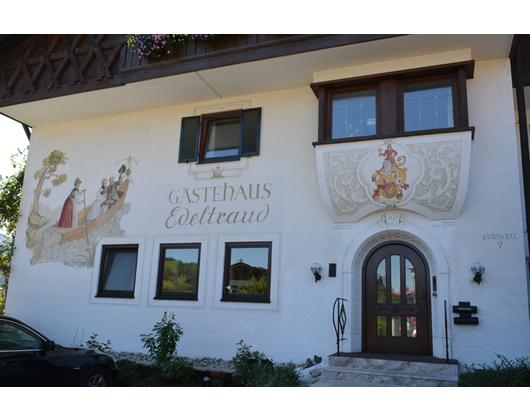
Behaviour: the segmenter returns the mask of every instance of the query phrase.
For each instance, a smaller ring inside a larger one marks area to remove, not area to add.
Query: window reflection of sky
[[[256,267],[268,268],[268,248],[232,248],[231,255],[231,259],[230,264],[232,265],[242,260],[243,263]]]
[[[198,259],[199,249],[166,249],[166,255],[165,253],[166,258],[172,258],[178,261],[182,261],[184,263],[197,263]]]

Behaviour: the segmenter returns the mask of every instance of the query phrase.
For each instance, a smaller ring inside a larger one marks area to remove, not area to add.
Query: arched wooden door
[[[431,354],[431,338],[429,285],[428,268],[421,254],[412,247],[402,243],[390,243],[378,247],[368,256],[363,269],[364,304],[363,332],[364,340],[363,347],[365,351],[370,352],[427,355]]]

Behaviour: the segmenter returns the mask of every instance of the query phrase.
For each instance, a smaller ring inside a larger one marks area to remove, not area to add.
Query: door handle
[[[1,366],[3,370],[12,369],[16,367],[16,362],[7,362]]]
[[[426,291],[423,291],[421,296],[418,298],[423,300],[423,308],[426,308],[426,303],[425,299],[426,295]]]

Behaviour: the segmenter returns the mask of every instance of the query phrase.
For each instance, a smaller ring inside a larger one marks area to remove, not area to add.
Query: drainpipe
[[[522,166],[525,209],[527,244],[530,248],[530,224],[529,220],[530,214],[530,155],[528,133],[528,124],[526,116],[526,109],[524,89],[522,64],[523,54],[522,49],[520,46],[521,42],[520,35],[515,35],[511,57],[514,68],[514,80],[515,84],[518,118],[520,141]],[[527,267],[527,274],[530,270],[530,258],[526,255]],[[527,275],[529,301],[530,303],[530,282]],[[530,313],[530,304],[529,306],[529,315]]]
[[[31,133],[32,132],[28,129],[30,128],[28,125],[21,123],[25,132],[26,135],[28,139],[28,143],[30,141]]]

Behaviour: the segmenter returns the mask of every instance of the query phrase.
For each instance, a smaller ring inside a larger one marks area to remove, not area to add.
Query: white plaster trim
[[[431,294],[431,315],[433,356],[445,358],[445,327],[443,301],[447,300],[449,309],[449,270],[446,256],[438,242],[429,234],[422,229],[404,222],[392,229],[386,229],[379,223],[362,232],[355,238],[349,247],[344,258],[342,270],[343,276],[343,298],[347,299],[345,305],[351,323],[345,334],[346,341],[342,344],[344,351],[358,352],[362,350],[362,275],[363,265],[367,256],[373,248],[384,242],[399,241],[405,242],[415,246],[423,254],[429,267],[429,278]],[[433,275],[437,275],[437,297],[433,296],[432,279]],[[450,322],[448,323],[449,346],[451,350],[451,329]],[[392,212],[393,215],[399,212]]]
[[[250,108],[251,104],[251,100],[245,100],[243,101],[234,102],[223,104],[219,104],[199,107],[195,108],[194,116],[214,113],[242,109],[246,109]]]
[[[224,162],[209,164],[204,164],[188,163],[189,167],[188,172],[195,177],[196,180],[209,179],[218,179],[232,177],[238,177],[249,168],[248,159],[250,158],[241,157],[240,160],[231,162]]]

